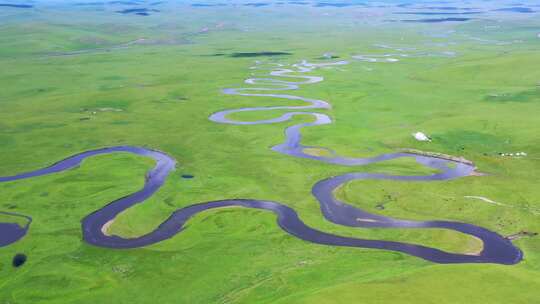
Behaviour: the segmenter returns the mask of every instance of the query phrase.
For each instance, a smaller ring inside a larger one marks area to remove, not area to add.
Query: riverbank
[[[476,168],[474,162],[468,160],[463,157],[458,157],[442,153],[436,152],[429,152],[415,149],[407,148],[402,148],[398,150],[404,153],[414,154],[418,155],[425,156],[442,159],[451,161],[465,164]]]

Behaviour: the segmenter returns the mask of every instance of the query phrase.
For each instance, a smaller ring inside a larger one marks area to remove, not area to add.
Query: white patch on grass
[[[465,198],[472,199],[476,199],[481,200],[490,204],[502,206],[506,206],[506,205],[492,200],[482,196],[464,196]]]
[[[422,132],[415,132],[417,133],[413,133],[412,135],[416,140],[421,141],[431,141],[431,138]]]

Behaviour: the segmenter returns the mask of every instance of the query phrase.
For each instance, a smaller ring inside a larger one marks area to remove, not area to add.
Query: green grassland
[[[265,71],[248,69],[256,61],[293,63],[306,59],[314,61],[329,51],[352,63],[337,69],[318,69],[311,74],[325,76],[325,82],[303,86],[292,94],[330,101],[332,109],[319,111],[332,117],[335,123],[303,130],[304,144],[331,148],[341,155],[364,157],[410,148],[456,155],[472,160],[485,175],[440,182],[354,181],[336,190],[336,197],[369,211],[403,219],[464,221],[507,235],[523,231],[540,232],[540,192],[539,188],[540,151],[538,114],[540,110],[540,41],[532,29],[540,27],[537,19],[508,16],[499,23],[503,30],[484,30],[494,21],[478,20],[466,23],[422,24],[382,23],[381,16],[372,22],[355,10],[311,8],[290,10],[278,7],[222,9],[163,4],[160,13],[145,17],[115,14],[112,8],[101,10],[58,4],[46,9],[23,11],[0,9],[0,177],[44,167],[73,154],[95,148],[120,145],[144,146],[167,152],[179,163],[161,190],[149,200],[120,214],[108,231],[126,237],[148,233],[175,210],[195,203],[232,198],[270,199],[293,207],[305,223],[323,231],[354,237],[411,242],[454,252],[476,252],[482,247],[480,241],[460,233],[438,229],[355,229],[335,225],[323,219],[310,187],[323,178],[351,172],[380,172],[399,175],[424,175],[434,172],[406,158],[362,167],[343,167],[287,156],[269,150],[283,141],[284,127],[311,120],[310,116],[298,116],[289,122],[269,125],[241,126],[215,124],[206,118],[215,111],[258,105],[303,105],[292,101],[223,95],[221,88],[246,86],[242,83],[252,73],[265,78]],[[59,174],[0,184],[0,211],[17,212],[34,218],[27,236],[18,242],[0,249],[0,303],[489,303],[538,303],[540,285],[540,237],[527,237],[513,241],[523,250],[525,259],[517,265],[438,265],[400,253],[367,249],[329,247],[307,243],[282,232],[269,212],[232,208],[209,211],[194,217],[183,232],[164,242],[140,249],[114,250],[90,246],[81,241],[80,219],[111,201],[141,188],[152,160],[120,153],[89,158],[81,166]],[[417,48],[410,54],[456,51],[457,57],[412,56],[395,63],[369,63],[352,60],[350,55],[396,53],[374,45],[379,44]],[[230,53],[263,51],[288,52],[292,55],[257,57],[233,57]],[[284,111],[236,114],[231,117],[241,120],[273,118]],[[29,261],[18,269],[10,263],[16,253],[25,253]],[[424,131],[434,139],[428,143],[415,142],[410,133]],[[483,43],[469,37],[501,41],[521,40],[510,44]],[[503,157],[498,153],[512,153],[526,151],[527,158]],[[492,204],[465,196],[483,196],[501,204]],[[427,34],[450,32],[454,34],[437,39]],[[149,43],[124,45],[144,37]],[[1,214],[1,222],[21,221]],[[181,174],[194,174],[194,179],[182,179]]]

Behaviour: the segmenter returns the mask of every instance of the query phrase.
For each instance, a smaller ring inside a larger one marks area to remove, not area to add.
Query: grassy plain
[[[178,160],[179,166],[155,197],[124,212],[109,229],[113,233],[128,237],[148,232],[177,209],[194,203],[231,198],[271,199],[292,206],[307,224],[322,230],[354,237],[406,241],[458,252],[475,252],[481,244],[469,237],[445,230],[352,229],[325,222],[310,189],[320,179],[349,172],[383,172],[391,174],[425,174],[432,172],[407,159],[361,167],[340,167],[274,153],[268,148],[283,141],[283,128],[311,118],[299,117],[288,123],[254,126],[217,125],[206,118],[212,113],[224,109],[258,105],[282,105],[282,100],[222,95],[220,88],[244,86],[242,81],[253,73],[264,77],[264,72],[248,70],[255,60],[289,63],[319,58],[328,51],[352,62],[338,69],[320,69],[312,74],[325,76],[325,82],[303,86],[295,94],[329,101],[334,108],[325,111],[336,123],[304,130],[304,144],[328,147],[343,155],[368,156],[410,148],[462,156],[473,161],[486,176],[441,182],[413,183],[357,180],[337,190],[337,197],[371,211],[401,218],[455,220],[477,224],[505,235],[523,231],[540,232],[540,191],[537,186],[540,169],[539,114],[540,42],[531,28],[539,27],[538,19],[503,15],[500,29],[489,30],[494,23],[488,17],[467,23],[409,24],[383,22],[385,17],[368,17],[377,9],[317,8],[289,9],[277,7],[196,8],[178,4],[163,4],[161,12],[147,17],[115,14],[113,7],[103,10],[59,4],[37,10],[0,9],[0,176],[37,169],[81,151],[115,145],[147,146],[167,152]],[[27,180],[0,184],[0,210],[33,216],[33,222],[26,238],[0,250],[0,303],[469,303],[538,303],[540,283],[540,237],[525,238],[514,241],[525,253],[525,261],[513,266],[487,265],[437,265],[399,253],[363,249],[328,247],[307,243],[286,234],[276,225],[274,216],[266,212],[233,208],[204,212],[190,221],[187,229],[170,240],[141,249],[113,250],[94,247],[81,242],[80,219],[108,202],[139,189],[152,162],[144,158],[119,154],[94,157],[69,172]],[[397,53],[380,47],[380,43],[408,49],[409,56],[396,63],[368,63],[351,60],[351,55]],[[292,55],[253,58],[231,57],[228,53],[282,51]],[[238,114],[235,118],[248,120],[274,117],[283,112]],[[429,144],[414,141],[410,133],[423,130],[434,138]],[[25,253],[29,259],[23,267],[13,268],[10,261],[16,253]],[[499,153],[528,152],[527,158],[501,157]],[[504,205],[496,205],[464,196],[483,196]],[[449,50],[456,52],[456,57],[436,55]],[[181,179],[182,173],[195,175],[194,179]],[[143,37],[146,42],[124,45]],[[384,202],[385,210],[374,208]]]

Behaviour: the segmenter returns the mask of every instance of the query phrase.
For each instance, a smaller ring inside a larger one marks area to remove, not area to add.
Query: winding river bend
[[[485,263],[516,264],[522,259],[522,252],[509,241],[497,233],[471,224],[446,221],[414,221],[398,219],[372,214],[338,200],[333,195],[334,189],[352,180],[367,179],[423,181],[454,179],[470,175],[474,170],[473,165],[432,157],[406,153],[391,153],[369,158],[352,158],[339,156],[330,149],[318,147],[327,151],[329,156],[317,156],[305,153],[307,146],[301,145],[301,128],[332,123],[328,115],[309,111],[319,109],[331,109],[326,101],[285,94],[262,93],[262,91],[277,91],[294,90],[303,84],[311,84],[323,81],[323,77],[300,75],[321,67],[348,64],[344,61],[321,64],[312,64],[305,61],[287,68],[280,66],[270,71],[271,78],[251,78],[246,80],[246,84],[264,86],[223,90],[224,94],[252,97],[269,97],[306,102],[305,106],[254,107],[226,110],[212,114],[209,119],[217,123],[242,125],[269,124],[287,121],[296,115],[310,115],[314,118],[313,122],[294,125],[286,129],[284,142],[273,147],[274,151],[295,157],[345,166],[358,166],[405,157],[415,159],[419,164],[440,170],[437,174],[421,176],[399,176],[371,173],[351,173],[333,177],[320,181],[313,186],[312,192],[320,204],[322,214],[327,220],[340,225],[369,228],[379,227],[396,228],[438,228],[454,230],[479,238],[483,241],[483,250],[478,254],[457,254],[415,244],[390,241],[359,239],[329,234],[307,226],[292,208],[277,202],[246,199],[232,199],[200,203],[177,210],[153,231],[137,238],[125,238],[104,233],[103,227],[115,219],[117,215],[136,204],[141,203],[150,197],[162,186],[170,172],[174,170],[176,162],[173,158],[162,152],[139,147],[123,146],[105,148],[83,152],[60,161],[49,167],[26,173],[0,178],[0,182],[9,182],[61,172],[76,167],[85,159],[96,155],[123,152],[150,157],[157,163],[147,174],[144,187],[140,190],[110,203],[82,219],[83,240],[92,245],[111,248],[135,248],[150,245],[172,237],[182,231],[186,222],[193,216],[208,209],[234,206],[267,210],[276,214],[278,224],[284,231],[305,241],[326,245],[381,249],[401,252],[437,263]],[[269,111],[283,108],[291,111],[276,118],[249,122],[232,120],[226,117],[231,113],[254,111]],[[8,223],[0,223],[0,247],[9,245],[25,236],[32,218],[28,217],[28,224],[24,227]]]

